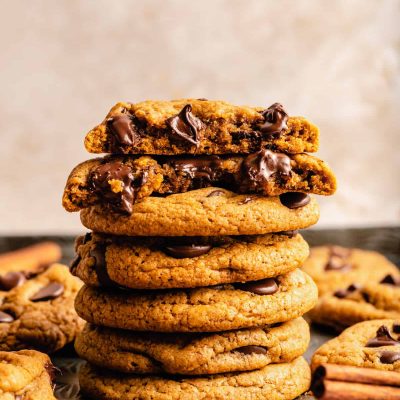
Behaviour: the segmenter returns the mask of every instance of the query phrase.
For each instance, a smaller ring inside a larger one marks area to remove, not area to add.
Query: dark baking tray
[[[336,244],[351,247],[356,247],[378,251],[384,254],[400,267],[400,227],[377,227],[375,228],[335,229],[311,229],[301,232],[310,245],[313,246],[324,244]],[[76,355],[72,346],[68,346],[56,354],[52,357],[54,364],[60,369],[61,373],[57,378],[56,385],[56,397],[61,400],[83,400],[79,393],[79,386],[77,378],[77,373],[82,362]],[[74,238],[70,236],[5,236],[0,238],[0,252],[3,252],[15,249],[37,242],[45,240],[52,240],[57,242],[63,247],[63,262],[68,264],[73,256],[73,244]],[[313,326],[311,343],[305,356],[309,360],[316,349],[323,343],[334,336],[334,332],[319,329]],[[313,397],[305,395],[301,399],[313,399]]]

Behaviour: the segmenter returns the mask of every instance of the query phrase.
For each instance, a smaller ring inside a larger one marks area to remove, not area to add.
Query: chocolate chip
[[[112,118],[108,122],[108,127],[111,134],[112,148],[114,152],[124,152],[124,148],[127,146],[134,146],[141,140],[135,129],[133,125],[132,120],[130,116],[126,114],[122,114]]]
[[[335,246],[333,245],[329,247],[330,254],[333,256],[336,256],[342,258],[348,258],[351,254],[351,249],[346,248],[339,246]]]
[[[237,204],[242,205],[243,205],[253,201],[256,198],[254,197],[245,197],[245,198]]]
[[[105,243],[99,242],[90,250],[89,255],[94,258],[95,262],[94,266],[97,276],[99,282],[101,286],[106,287],[114,287],[116,286],[109,276],[107,269],[106,258],[105,256],[107,247]]]
[[[52,282],[38,291],[37,293],[33,295],[30,299],[33,302],[45,301],[54,299],[60,296],[64,293],[64,286],[61,284],[57,282]]]
[[[75,276],[76,270],[81,260],[81,256],[78,254],[77,253],[71,262],[70,265],[70,273]]]
[[[180,112],[180,113],[173,117],[169,118],[166,122],[172,130],[173,133],[179,137],[197,146],[200,144],[200,132],[204,127],[204,125],[200,119],[196,117],[192,114],[192,107],[190,104],[186,104]]]
[[[347,261],[350,254],[350,250],[337,246],[330,246],[329,251],[329,258],[327,263],[325,266],[325,270],[340,270],[342,273],[352,268],[351,264]]]
[[[192,179],[194,179],[209,182],[216,180],[219,167],[221,163],[220,157],[216,156],[206,156],[200,157],[170,159],[170,165],[174,168],[178,175],[182,174],[187,175]]]
[[[49,362],[45,364],[46,373],[47,372],[50,378],[51,382],[54,382],[57,375],[58,372],[59,374],[59,369],[56,367],[50,362]]]
[[[2,311],[0,311],[0,323],[8,323],[14,321],[14,317],[7,313]]]
[[[243,283],[239,283],[233,284],[237,289],[254,293],[258,295],[271,295],[275,293],[279,290],[278,284],[276,283],[275,279],[271,278],[266,279],[257,281]]]
[[[298,230],[290,230],[286,231],[282,231],[277,233],[281,235],[288,236],[290,238],[292,238],[296,236],[299,232]]]
[[[261,132],[270,136],[279,136],[280,134],[288,129],[287,125],[288,115],[280,103],[275,103],[262,113],[265,121],[260,127]]]
[[[130,167],[119,161],[113,161],[111,162],[106,162],[95,169],[91,174],[89,179],[91,183],[92,190],[100,197],[105,200],[116,208],[131,215],[135,198],[135,193],[134,182],[135,178]],[[120,182],[120,187],[112,187],[109,183],[114,181],[115,182]]]
[[[210,197],[219,196],[224,194],[224,191],[222,190],[216,189],[218,190],[214,190],[209,193],[206,197]]]
[[[380,359],[381,363],[386,364],[392,364],[395,362],[400,360],[400,352],[386,351],[384,351],[380,353]]]
[[[14,288],[20,286],[26,281],[26,277],[24,273],[22,272],[9,272],[4,275],[0,276],[0,290],[7,291],[9,291]]]
[[[394,286],[400,286],[400,278],[394,276],[390,274],[387,274],[380,282],[380,283],[385,284],[393,285]]]
[[[167,246],[163,249],[169,256],[180,259],[183,258],[192,258],[200,256],[207,253],[211,250],[212,246],[210,245],[197,245],[194,244],[190,245],[185,245]]]
[[[285,193],[280,195],[279,197],[282,204],[286,207],[292,209],[300,208],[309,204],[311,199],[310,196],[304,193],[296,192],[288,192],[290,193]]]
[[[245,192],[251,190],[255,190],[259,189],[259,186],[268,182],[272,176],[278,176],[281,178],[286,179],[290,177],[291,173],[291,160],[286,154],[273,152],[269,150],[264,149],[258,152],[250,154],[243,160],[241,168],[242,176],[240,188],[241,192]]]
[[[393,332],[395,333],[399,333],[400,335],[400,323],[394,323],[393,326]]]
[[[246,355],[258,354],[262,354],[263,355],[267,353],[267,348],[259,346],[251,345],[247,346],[244,346],[233,350],[236,352],[239,352]]]
[[[89,242],[90,240],[91,242],[92,237],[92,233],[90,232],[86,232],[88,233],[85,233],[83,240],[83,244],[85,244]]]
[[[348,296],[350,294],[362,288],[361,287],[361,286],[357,284],[354,283],[354,284],[349,285],[347,289],[342,289],[335,292],[334,291],[334,296],[338,298],[344,298]]]
[[[389,330],[386,326],[382,325],[383,326],[380,326],[376,333],[376,337],[373,338],[369,340],[368,341],[365,347],[376,347],[389,346],[400,345],[400,341],[394,338],[391,334]]]

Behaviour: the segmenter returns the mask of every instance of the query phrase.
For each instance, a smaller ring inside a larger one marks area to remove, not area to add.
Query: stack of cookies
[[[68,211],[81,211],[81,222],[93,232],[77,239],[76,252],[70,271],[86,283],[76,298],[76,311],[88,324],[75,343],[78,354],[89,362],[79,372],[82,392],[96,399],[294,399],[310,387],[310,368],[302,356],[309,343],[309,329],[302,316],[317,303],[317,289],[311,278],[299,269],[308,256],[308,245],[296,231],[315,224],[319,217],[318,204],[308,193],[331,195],[336,189],[336,178],[323,161],[304,153],[317,151],[318,145],[318,129],[303,117],[289,117],[281,105],[276,103],[267,109],[235,106],[225,102],[189,99],[173,101],[148,101],[137,104],[120,103],[113,107],[103,122],[88,133],[85,144],[89,152],[110,154],[81,163],[70,173],[62,202]]]

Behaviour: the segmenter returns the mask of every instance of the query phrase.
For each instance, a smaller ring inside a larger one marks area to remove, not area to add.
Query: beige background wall
[[[322,136],[321,156],[329,162],[338,175],[340,189],[335,197],[323,200],[320,227],[334,225],[397,224],[400,218],[399,143],[400,70],[399,65],[400,21],[400,2],[393,0],[208,0],[197,1],[177,0],[117,0],[2,1],[0,20],[1,67],[0,86],[0,177],[0,233],[59,232],[77,232],[81,230],[77,214],[68,214],[61,209],[60,200],[66,177],[75,164],[91,156],[85,153],[82,143],[85,132],[100,121],[111,106],[119,100],[138,101],[149,98],[202,97],[228,100],[236,103],[267,106],[276,101],[284,103],[291,114],[303,114],[321,126]]]

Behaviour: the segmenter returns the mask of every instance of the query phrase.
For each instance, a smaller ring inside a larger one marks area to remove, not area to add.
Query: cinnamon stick
[[[20,249],[6,253],[0,254],[0,273],[3,268],[6,271],[29,271],[39,269],[49,264],[59,261],[61,257],[61,248],[57,243],[48,241],[50,242],[42,242]]]

